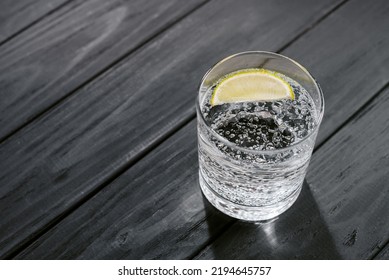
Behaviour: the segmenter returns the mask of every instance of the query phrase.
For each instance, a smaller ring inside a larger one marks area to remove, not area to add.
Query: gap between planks
[[[141,43],[114,60],[105,67],[87,79],[75,88],[65,95],[37,114],[20,126],[16,128],[11,131],[6,135],[0,139],[0,144],[1,144],[18,132],[44,115],[78,92],[82,88],[88,85],[94,80],[105,73],[110,69],[140,49],[175,25],[194,12],[212,0],[204,0],[204,1],[179,17],[170,23],[163,27],[154,34],[150,36],[145,38]],[[45,15],[47,16],[53,13],[54,11]],[[69,3],[73,0],[71,0],[65,3]],[[62,8],[65,5],[61,5]]]
[[[319,145],[314,148],[313,154],[319,150],[322,146],[338,133],[343,128],[351,121],[356,117],[363,112],[364,109],[368,106],[383,92],[389,87],[389,82],[388,82],[382,87],[367,101],[357,110],[348,118],[332,133],[322,141]],[[218,237],[219,236],[217,236],[194,253],[191,257],[191,259],[194,259],[201,254],[201,252],[213,243]],[[385,242],[384,244],[378,251],[371,255],[368,259],[374,259],[389,243],[389,237]],[[224,230],[226,230],[233,226],[239,220],[233,220],[232,222],[228,223],[228,226],[225,226]]]
[[[147,155],[153,149],[158,146],[191,121],[196,114],[192,113],[182,120],[177,127],[168,132],[142,152],[140,153],[127,163],[114,172],[109,178],[88,195],[81,200],[72,207],[68,209],[50,223],[44,228],[36,233],[34,237],[28,242],[19,247],[18,249],[5,256],[6,259],[12,259],[40,237],[66,217],[79,208],[83,204],[112,182],[137,162]],[[77,92],[77,91],[91,82],[96,78],[104,73],[119,62],[137,51],[160,35],[209,2],[211,0],[205,0],[205,1],[196,6],[148,38],[147,38],[135,48],[120,57],[101,70],[72,91],[37,115],[28,122],[15,130],[2,139],[0,139],[0,144],[17,132],[19,131],[29,124],[57,106],[62,102]]]
[[[212,0],[206,0],[160,30],[153,35],[146,39],[133,49],[125,53],[121,56],[96,73],[96,74],[86,80],[74,89],[37,114],[20,126],[14,129],[4,136],[0,138],[0,144],[1,144],[28,125],[36,120],[78,92],[82,88],[91,83],[93,80],[102,75],[114,66],[124,59],[128,57],[163,33],[195,11],[211,1]],[[287,43],[276,51],[278,52],[282,52],[305,34],[314,28],[324,20],[331,14],[350,0],[343,0],[331,9],[319,19],[315,21]],[[43,19],[61,9],[74,0],[68,0],[31,23],[6,39],[2,42],[0,42],[0,47],[36,24]],[[181,128],[177,127],[172,130],[177,131]],[[192,113],[191,118],[195,118],[195,113]]]
[[[23,33],[27,30],[32,27],[45,18],[56,12],[66,6],[71,2],[75,0],[68,0],[39,17],[20,29],[18,30],[14,33],[10,35],[2,41],[0,43],[0,47],[2,46],[16,37]],[[2,141],[3,140],[0,140],[0,144]]]
[[[389,237],[382,246],[377,246],[378,248],[378,250],[367,259],[372,260],[373,260],[377,258],[380,254],[380,253],[384,251],[384,250],[389,248]]]
[[[37,240],[49,230],[69,215],[78,209],[82,205],[102,190],[130,168],[137,162],[153,151],[153,150],[164,142],[196,117],[196,113],[194,107],[186,117],[181,120],[177,126],[168,131],[159,139],[152,144],[126,164],[121,167],[116,171],[112,173],[112,175],[92,192],[72,207],[68,209],[50,223],[42,230],[37,232],[35,236],[28,242],[7,256],[7,258],[14,258],[31,244]],[[0,144],[22,129],[42,116],[49,111],[53,109],[69,98],[95,79],[106,72],[112,67],[124,59],[130,56],[166,31],[203,6],[212,0],[206,0],[192,9],[145,40],[132,50],[127,52],[114,61],[73,90],[47,108],[35,116],[30,120],[10,133],[2,139],[0,139]],[[282,52],[303,36],[308,32],[313,29],[334,12],[350,0],[343,0],[318,19],[307,27],[276,51],[277,52]],[[220,236],[217,235],[208,243],[195,252],[189,257],[190,259],[194,258],[205,248]],[[224,228],[226,230],[232,226],[237,221],[233,221],[226,224]]]

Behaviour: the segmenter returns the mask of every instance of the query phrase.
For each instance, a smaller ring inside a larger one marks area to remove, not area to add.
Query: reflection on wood
[[[205,0],[193,0],[187,1],[186,5],[179,5],[180,1],[176,0],[168,0],[163,4],[156,0],[148,1],[123,1],[117,0],[111,1],[99,0],[87,1],[77,0],[66,5],[56,12],[47,17],[24,33],[0,48],[0,83],[1,87],[0,96],[0,140],[34,117],[57,102],[118,60],[138,47],[153,36],[203,2]]]
[[[5,1],[3,0],[1,4],[0,15],[0,44],[4,43],[7,40],[21,32],[47,15],[47,14],[52,12],[68,2],[69,1],[63,0],[24,0],[12,1],[14,0]]]
[[[360,0],[351,1],[330,12],[342,2],[338,0],[329,0],[316,3],[306,0],[280,2],[247,0],[244,5],[237,1],[212,1],[204,5],[202,0],[194,0],[183,6],[179,0],[170,0],[161,5],[156,2],[130,1],[72,1],[0,47],[0,99],[0,139],[42,111],[50,110],[4,141],[0,146],[0,256],[26,258],[350,258],[385,257],[385,250],[377,255],[388,239],[388,189],[385,183],[389,179],[384,166],[388,166],[388,89],[380,92],[388,82],[389,40],[381,35],[388,33],[388,2],[383,0],[370,3]],[[303,192],[296,204],[278,219],[266,224],[255,225],[236,222],[213,209],[203,198],[198,187],[196,136],[194,116],[195,90],[202,75],[213,62],[231,53],[246,50],[277,50],[285,47],[284,53],[301,62],[318,78],[324,89],[327,109],[319,137],[320,147],[314,156]],[[72,91],[72,97],[62,99]],[[332,139],[323,143],[333,133]]]

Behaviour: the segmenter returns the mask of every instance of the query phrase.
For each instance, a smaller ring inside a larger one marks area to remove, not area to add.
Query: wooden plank
[[[386,245],[379,253],[374,259],[381,260],[389,260],[389,245]]]
[[[389,184],[389,174],[387,170],[389,163],[389,130],[388,123],[389,115],[385,106],[389,104],[389,87],[371,104],[370,104],[347,125],[340,135],[337,135],[317,153],[313,159],[311,168],[308,174],[307,179],[316,200],[328,225],[331,229],[331,233],[339,237],[336,244],[345,258],[365,259],[370,257],[384,245],[389,237]]]
[[[56,226],[18,257],[25,258],[184,258],[193,256],[198,248],[210,241],[227,227],[231,220],[204,204],[199,206],[201,200],[197,182],[197,165],[194,139],[195,129],[193,123],[173,137],[127,172],[114,183]],[[365,258],[375,253],[375,244],[383,241],[388,222],[382,215],[387,209],[384,202],[388,191],[381,193],[382,197],[372,202],[377,191],[385,189],[382,183],[386,179],[383,168],[379,173],[370,174],[369,179],[374,187],[364,206],[370,203],[371,207],[377,211],[366,210],[366,214],[361,216],[360,221],[364,223],[355,233],[351,229],[356,221],[352,210],[356,211],[365,187],[362,183],[349,192],[351,202],[346,203],[349,210],[341,211],[342,207],[332,205],[334,198],[341,197],[353,179],[353,173],[346,176],[342,175],[343,164],[348,164],[347,159],[355,158],[356,147],[366,145],[363,138],[369,136],[372,140],[371,147],[383,145],[380,149],[381,157],[371,158],[368,150],[359,156],[359,162],[365,162],[358,168],[350,170],[363,177],[367,166],[374,166],[381,161],[384,167],[388,140],[385,134],[382,140],[374,136],[380,133],[376,127],[387,128],[387,117],[384,108],[388,106],[387,92],[383,92],[377,100],[354,120],[351,125],[347,126],[316,154],[312,163],[313,167],[324,161],[323,157],[328,157],[326,174],[323,167],[316,167],[317,171],[310,171],[309,181],[312,185],[305,184],[301,195],[294,206],[273,223],[257,226],[244,223],[237,223],[218,240],[201,253],[199,258]],[[354,144],[341,142],[357,131],[365,130],[364,125],[370,128],[354,140]],[[339,191],[328,196],[318,193],[315,184],[320,180],[323,191],[332,188]],[[339,16],[334,16],[321,24],[332,26],[332,30],[338,30]],[[113,195],[120,197],[124,202],[112,198],[112,207],[108,209],[104,208],[105,203],[110,202]],[[99,216],[99,225],[91,223],[96,212],[106,216]],[[345,232],[339,232],[340,225],[337,221],[343,219]],[[345,156],[343,162],[335,165],[340,153]],[[167,170],[166,176],[161,176],[161,163]],[[163,195],[151,193],[157,189],[163,189]],[[343,179],[335,183],[331,180],[340,175]],[[333,44],[323,37],[322,49],[326,48],[325,42]],[[382,228],[375,231],[377,218]],[[379,118],[375,126],[371,126],[371,120]],[[142,239],[142,229],[145,229],[147,238]],[[130,200],[139,202],[135,205],[128,206]],[[162,230],[155,230],[154,224],[161,226]],[[345,15],[347,6],[338,13]],[[370,11],[369,17],[373,18],[378,16]],[[127,188],[134,188],[134,192],[128,194]],[[186,207],[198,210],[186,212]],[[337,37],[341,42],[348,37]],[[142,193],[138,195],[138,189],[143,189]],[[123,243],[122,249],[117,243]],[[92,252],[101,252],[97,256]],[[357,19],[353,13],[350,17]],[[374,230],[373,234],[366,230]],[[307,51],[311,47],[306,45]],[[338,211],[338,215],[332,216]]]
[[[218,234],[230,219],[220,213],[213,211],[212,207],[203,200],[197,179],[197,160],[195,122],[191,123],[157,148],[155,153],[151,153],[135,165],[101,192],[68,217],[65,223],[44,235],[48,237],[33,246],[24,254],[18,257],[45,259],[152,259],[156,258],[169,259],[177,259],[188,258],[202,245],[206,244],[209,236],[207,222],[215,226],[212,230]]]
[[[359,0],[347,3],[337,12],[330,15],[326,22],[317,26],[314,30],[301,38],[291,46],[284,53],[305,65],[320,83],[324,93],[326,106],[324,117],[317,140],[318,145],[333,133],[334,129],[347,119],[389,81],[389,70],[387,66],[389,61],[389,37],[382,34],[389,34],[389,2],[383,0],[372,3]]]
[[[261,224],[251,224],[238,221],[215,241],[199,254],[196,259],[341,259],[328,228],[320,214],[320,210],[318,207],[307,183],[304,182],[303,189],[299,197],[296,202],[288,211],[281,215],[275,220]]]
[[[347,4],[312,31],[308,33],[286,50],[285,54],[290,55],[309,67],[322,84],[326,100],[326,114],[318,138],[319,144],[332,133],[337,125],[352,115],[361,99],[366,101],[380,88],[388,82],[388,70],[384,65],[388,60],[388,50],[382,44],[388,44],[388,38],[380,36],[388,32],[389,22],[385,15],[389,7],[387,3],[379,3],[375,6],[364,5],[361,0]],[[331,255],[325,253],[324,258],[367,258],[374,255],[388,236],[388,220],[384,214],[389,212],[384,202],[387,197],[388,189],[385,185],[385,169],[377,173],[366,174],[371,166],[385,160],[386,153],[382,153],[374,163],[369,154],[380,144],[370,142],[371,147],[360,157],[359,168],[346,169],[337,163],[338,159],[342,155],[343,164],[347,165],[347,160],[354,159],[355,155],[345,155],[345,148],[358,150],[352,144],[347,143],[330,157],[327,149],[321,149],[319,155],[315,155],[308,178],[312,189],[318,188],[324,192],[331,188],[331,197],[319,196],[312,190],[314,199],[318,203],[317,207],[325,218],[318,216],[313,224],[324,224],[328,229],[319,234],[310,228],[298,235],[292,243],[307,239],[311,242],[321,239],[335,239],[332,243],[324,242],[321,248],[325,250],[330,246]],[[254,248],[263,247],[264,235],[260,226],[248,235],[238,222],[224,236],[201,253],[199,258],[258,258],[275,257]],[[352,135],[360,131],[365,131],[364,125],[369,126],[370,130],[363,134],[368,140],[359,137],[361,148],[379,133],[379,124],[372,126],[373,116],[370,120],[366,120],[361,127],[348,132]],[[293,255],[296,251],[286,254],[277,255],[281,258],[313,258],[313,254],[308,250],[302,254]],[[281,221],[274,224],[283,227],[287,222],[287,217],[296,215],[297,203],[292,209],[280,217]],[[348,194],[351,198],[346,197],[355,173],[355,183],[359,183],[352,194]],[[323,165],[313,170],[315,164],[326,162],[329,174],[320,169]],[[363,200],[371,206],[363,205],[367,211],[360,215],[359,200]],[[369,181],[375,187],[369,190],[371,195],[366,195],[364,188],[370,187]],[[238,242],[241,247],[224,245]],[[305,215],[308,220],[311,211],[307,210]],[[372,36],[377,30],[383,30],[376,36]],[[254,237],[254,232],[259,232],[260,237]],[[365,180],[357,180],[361,176],[365,176]],[[283,230],[278,230],[277,235],[282,234]],[[291,229],[290,236],[296,236]],[[337,177],[340,182],[332,182]],[[245,242],[249,242],[249,246],[244,246]],[[321,185],[315,182],[320,180]],[[246,236],[247,240],[240,238]],[[380,73],[376,77],[374,73]],[[331,146],[332,141],[326,147]]]
[[[163,4],[159,0],[145,1],[140,0],[132,1],[78,0],[70,3],[37,24],[24,33],[0,48],[0,111],[0,139],[2,139],[77,88],[126,54],[133,50],[198,5],[205,0],[191,0],[185,5],[180,5],[180,0],[169,0]]]
[[[366,175],[366,167],[387,166],[389,157],[389,116],[385,110],[389,103],[388,89],[314,155],[308,181],[310,185],[305,182],[302,193],[292,208],[272,222],[258,225],[238,221],[214,243],[206,248],[197,258],[238,259],[320,259],[369,258],[389,236],[389,219],[386,214],[389,208],[386,202],[389,197],[389,187],[385,184],[389,176],[384,168]],[[195,120],[185,127],[130,169],[100,193],[87,202],[27,249],[18,258],[39,259],[66,258],[97,259],[126,258],[124,259],[153,258],[171,259],[176,258],[189,258],[211,238],[223,232],[232,220],[216,210],[202,197],[198,184]],[[357,176],[367,178],[365,182],[355,185],[355,181],[362,182]],[[380,120],[373,126],[369,124],[375,119]],[[336,161],[339,157],[342,150],[342,161]],[[355,131],[365,131],[356,136]],[[346,177],[344,169],[350,170]],[[364,140],[370,136],[370,143]],[[366,165],[357,164],[364,161]]]
[[[149,259],[153,258],[164,259],[177,259],[190,258],[213,237],[218,236],[233,219],[222,214],[210,205],[202,195],[198,183],[198,172],[196,130],[196,121],[192,122],[162,144],[101,192],[86,203],[51,230],[21,254],[17,258],[40,259],[70,259],[74,258],[87,259]],[[215,243],[221,247],[234,246],[233,252],[242,253],[257,237],[262,239],[253,250],[262,252],[261,258],[286,257],[291,254],[299,256],[338,258],[336,250],[332,244],[332,239],[324,223],[320,221],[320,212],[316,205],[308,187],[304,184],[304,190],[295,205],[275,223],[263,225],[263,230],[258,230],[257,226],[247,223],[239,223],[239,231],[234,231],[234,239]],[[224,252],[227,258],[235,256]],[[223,258],[223,255],[217,255],[212,257]],[[312,236],[305,235],[308,230]],[[219,248],[211,247],[218,252]],[[242,248],[238,251],[235,246]],[[321,245],[324,249],[318,250]],[[246,259],[251,255],[245,255]]]
[[[142,49],[62,103],[41,118],[10,138],[0,146],[2,176],[0,180],[0,229],[0,255],[7,256],[31,240],[52,223],[58,220],[63,212],[76,206],[140,157],[193,114],[195,90],[202,75],[212,62],[230,53],[246,49],[278,49],[289,41],[314,20],[319,18],[339,2],[329,0],[314,4],[308,0],[291,3],[287,1],[282,5],[270,0],[261,2],[247,0],[246,5],[232,1],[215,1],[203,7]],[[297,18],[289,17],[280,21],[279,16],[285,13],[299,14]]]
[[[276,227],[270,237],[277,239],[282,239],[287,235],[287,242],[281,242],[274,245],[274,250],[283,252],[287,251],[290,242],[297,245],[289,254],[277,256],[283,258],[312,258],[314,250],[305,251],[304,242],[309,244],[314,243],[319,244],[313,247],[317,250],[316,256],[327,259],[329,255],[322,255],[322,251],[327,252],[329,248],[342,259],[366,259],[370,258],[379,251],[389,238],[389,191],[387,166],[389,166],[389,115],[386,108],[389,104],[389,87],[383,92],[346,126],[320,148],[313,156],[307,178],[313,202],[319,213],[313,213],[305,205],[306,201],[299,202],[272,224]],[[198,258],[268,258],[267,251],[263,252],[262,248],[271,244],[271,240],[267,242],[262,232],[264,227],[259,226],[247,234],[240,223],[236,223],[214,243],[209,246],[200,254]],[[300,221],[293,226],[289,226],[289,218],[298,217]],[[327,229],[323,231],[315,231],[316,224],[322,224]],[[332,239],[332,245],[322,239]],[[310,224],[306,226],[305,220],[309,220]],[[285,232],[284,225],[290,228]],[[271,249],[268,254],[275,254]],[[304,207],[298,211],[298,207]]]
[[[67,1],[65,0],[20,0],[17,1],[13,0],[2,0],[0,12],[0,44],[6,40],[35,22],[38,21],[48,13],[59,7]]]

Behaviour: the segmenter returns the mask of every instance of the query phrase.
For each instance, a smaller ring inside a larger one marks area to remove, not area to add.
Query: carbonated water
[[[295,95],[295,100],[287,99],[269,102],[249,102],[233,103],[211,106],[210,101],[215,85],[207,90],[200,101],[200,108],[204,123],[198,121],[200,174],[200,185],[205,195],[212,204],[232,216],[247,220],[262,220],[269,219],[278,215],[287,209],[296,199],[301,189],[305,172],[313,149],[315,137],[308,137],[317,125],[318,115],[315,105],[309,94],[300,84],[288,77],[278,74],[291,85]]]

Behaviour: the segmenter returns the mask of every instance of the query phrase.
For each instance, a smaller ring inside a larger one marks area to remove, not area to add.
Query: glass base
[[[290,208],[297,199],[300,193],[302,188],[302,184],[286,199],[273,205],[264,206],[260,207],[250,206],[246,206],[234,203],[222,197],[213,190],[204,179],[199,171],[199,181],[201,189],[204,195],[211,204],[219,210],[224,213],[230,216],[238,219],[247,221],[256,222],[268,220],[276,217]]]

